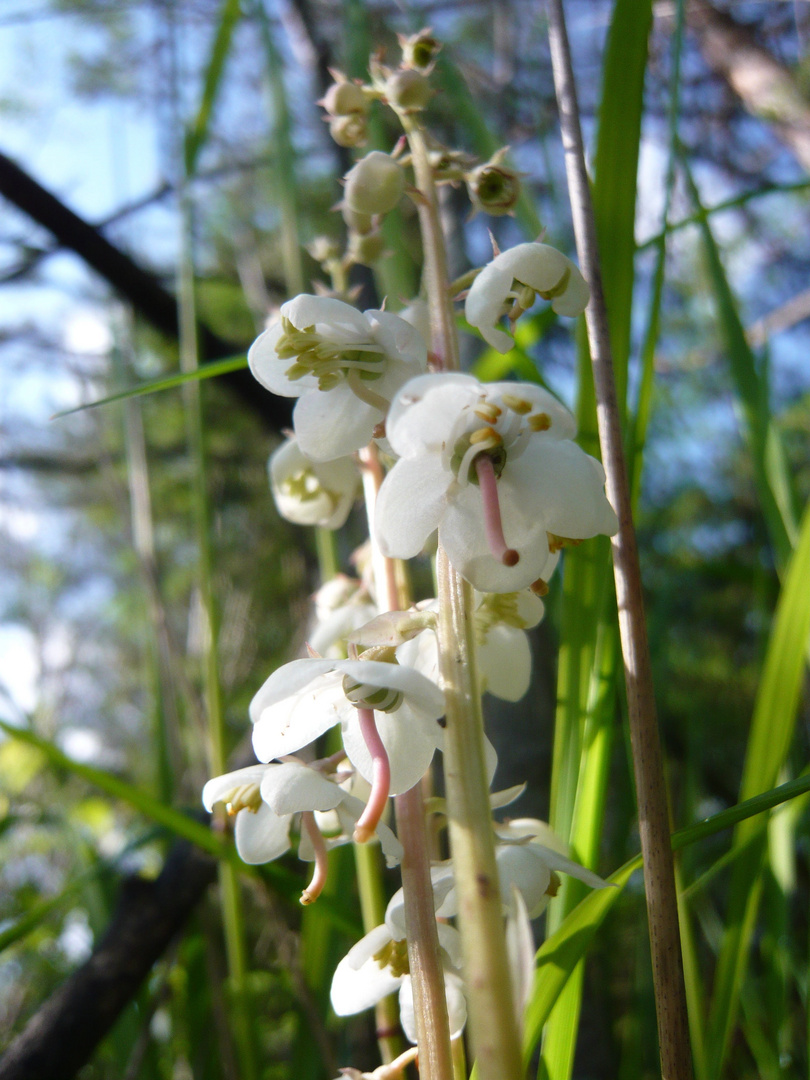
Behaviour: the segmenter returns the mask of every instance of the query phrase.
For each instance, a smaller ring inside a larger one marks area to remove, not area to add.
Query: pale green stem
[[[416,786],[395,798],[397,833],[404,850],[401,871],[409,965],[412,982],[419,1060],[420,1080],[453,1080],[453,1066],[444,982],[434,905],[426,822],[420,786]],[[374,516],[376,499],[383,476],[376,448],[372,442],[361,454],[364,490],[372,548],[372,560],[378,606],[382,612],[405,608],[410,601],[399,584],[395,561],[382,556],[374,539]]]
[[[447,700],[444,765],[451,849],[458,897],[470,1035],[479,1080],[516,1080],[524,1074],[508,963],[484,755],[484,730],[475,667],[475,645],[472,618],[472,587],[455,572],[440,546],[437,558],[440,609],[439,620],[440,667]],[[459,369],[459,352],[436,189],[422,132],[411,117],[402,118],[408,136],[419,194],[418,205],[423,241],[426,292],[429,299],[433,349],[446,371]]]
[[[194,505],[198,546],[201,611],[204,622],[204,677],[208,724],[210,776],[225,772],[225,730],[217,658],[218,627],[212,583],[208,498],[206,484],[204,430],[199,382],[192,380],[183,385],[189,443],[193,464]],[[234,990],[234,1029],[243,1080],[254,1080],[257,1071],[246,991],[247,965],[243,914],[237,869],[230,863],[221,859],[218,870],[228,971]],[[198,352],[193,259],[191,249],[191,205],[184,183],[181,192],[181,252],[178,287],[180,318],[180,358],[182,371],[189,374],[198,368]]]

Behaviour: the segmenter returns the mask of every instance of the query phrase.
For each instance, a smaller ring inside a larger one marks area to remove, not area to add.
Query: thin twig
[[[663,1080],[690,1080],[692,1068],[665,779],[656,717],[638,557],[616,397],[608,324],[600,273],[595,222],[585,160],[570,50],[561,0],[548,0],[549,38],[576,241],[581,268],[591,288],[591,301],[585,313],[593,368],[601,449],[607,476],[607,493],[619,519],[619,530],[612,542],[620,635],[623,652],[643,859]]]

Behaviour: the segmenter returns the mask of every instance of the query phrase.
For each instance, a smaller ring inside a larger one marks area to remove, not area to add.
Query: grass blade
[[[205,76],[202,96],[196,117],[186,135],[184,145],[185,172],[189,176],[194,175],[199,154],[206,140],[227,57],[231,46],[234,28],[240,17],[240,0],[223,0],[218,23]]]

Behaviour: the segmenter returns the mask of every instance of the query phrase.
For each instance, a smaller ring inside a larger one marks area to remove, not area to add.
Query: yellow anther
[[[515,395],[505,393],[501,395],[501,399],[508,408],[520,415],[524,415],[530,412],[532,407],[530,402]]]
[[[556,873],[552,871],[550,875],[550,881],[545,894],[552,898],[556,896],[561,885],[560,879]]]
[[[495,422],[502,415],[502,411],[496,404],[489,402],[479,402],[474,408],[475,415],[491,424]]]
[[[226,803],[226,810],[229,816],[234,816],[243,809],[247,809],[250,813],[256,813],[261,805],[261,797],[259,784],[254,783],[247,783],[236,788],[230,795]]]
[[[549,590],[549,585],[544,579],[539,578],[530,585],[530,591],[537,596],[542,597],[548,594]]]
[[[549,549],[552,554],[557,552],[566,547],[570,547],[577,546],[582,543],[582,539],[569,538],[557,535],[549,532],[547,535],[549,545]]]
[[[469,439],[471,445],[476,445],[486,442],[491,446],[500,445],[503,441],[501,435],[493,428],[488,426],[476,430],[471,433]]]
[[[391,940],[372,956],[381,969],[388,968],[394,977],[398,978],[409,973],[409,964],[407,952],[407,944],[406,940],[396,941]]]
[[[549,430],[552,424],[551,418],[545,412],[541,412],[528,417],[527,422],[532,431],[539,432]]]

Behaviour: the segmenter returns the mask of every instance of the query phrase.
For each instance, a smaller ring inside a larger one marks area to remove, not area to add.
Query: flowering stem
[[[327,880],[328,872],[328,854],[325,842],[316,822],[313,811],[303,811],[302,816],[302,824],[308,835],[312,844],[315,855],[315,867],[312,879],[301,895],[300,902],[304,907],[314,902],[322,892]]]
[[[480,487],[483,503],[485,532],[492,555],[508,567],[516,565],[520,557],[516,550],[508,547],[504,538],[496,479],[492,460],[487,455],[482,453],[476,458],[474,463]]]
[[[372,778],[371,791],[364,811],[357,821],[353,836],[356,843],[366,843],[374,833],[386,807],[390,789],[390,762],[377,728],[373,709],[359,708],[357,712],[361,732],[372,759]]]
[[[440,954],[431,877],[427,830],[420,786],[416,786],[395,798],[397,833],[404,850],[401,871],[409,965],[412,982],[419,1060],[420,1080],[453,1080],[453,1066],[443,969]],[[372,563],[380,612],[404,609],[411,601],[398,583],[395,560],[384,558],[374,538],[374,518],[376,499],[383,477],[376,447],[373,443],[361,452],[364,490],[372,548]]]
[[[459,902],[459,928],[461,932],[471,1039],[479,1080],[518,1080],[524,1073],[507,957],[485,763],[483,721],[475,669],[475,645],[472,621],[472,588],[453,570],[441,546],[437,558],[440,609],[439,622],[440,667],[446,698],[444,769],[454,872]],[[459,349],[448,279],[444,239],[439,218],[437,192],[423,134],[413,117],[401,117],[408,136],[420,198],[418,202],[425,262],[425,285],[430,304],[431,344],[446,370],[459,369]]]
[[[688,1024],[665,778],[657,724],[638,558],[616,396],[606,308],[602,290],[595,222],[585,161],[575,83],[561,0],[550,0],[547,5],[552,64],[558,102],[577,248],[582,271],[591,288],[591,301],[585,313],[593,367],[600,441],[607,478],[607,493],[619,519],[619,531],[612,541],[620,634],[624,659],[630,729],[638,805],[662,1071],[667,1080],[690,1080],[692,1073]]]

